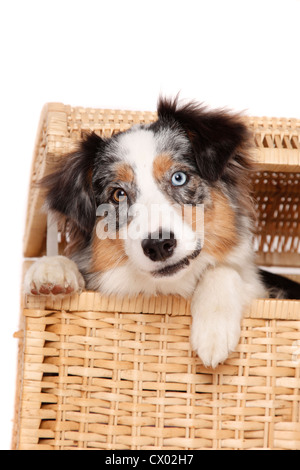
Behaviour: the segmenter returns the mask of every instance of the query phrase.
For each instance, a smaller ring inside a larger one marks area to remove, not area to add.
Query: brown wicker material
[[[300,195],[300,169],[297,173],[286,173],[263,172],[258,177],[253,179],[253,185],[257,204],[258,222],[256,241],[258,263],[267,266],[296,266],[300,267],[300,232],[299,217]]]
[[[130,299],[106,298],[97,293],[85,292],[59,301],[29,296],[24,300],[20,331],[16,333],[20,346],[17,395],[13,445],[14,449],[300,449],[300,301],[256,300],[245,314],[240,341],[236,352],[215,370],[205,368],[190,348],[189,337],[191,320],[189,302],[174,296]],[[256,146],[257,171],[252,178],[257,205],[258,223],[255,245],[259,263],[267,265],[300,266],[300,235],[299,212],[300,177],[300,120],[264,118],[245,118],[253,133]],[[102,135],[109,136],[136,123],[155,121],[155,113],[74,108],[60,104],[49,104],[43,109],[34,154],[24,245],[24,257],[40,256],[45,253],[47,216],[42,213],[43,195],[34,183],[48,172],[63,155],[73,149],[84,132],[93,130]]]
[[[300,302],[257,300],[244,318],[241,339],[236,353],[214,371],[203,367],[190,348],[189,331],[191,320],[188,303],[175,297],[139,298],[135,300],[106,298],[94,293],[84,293],[70,299],[52,302],[29,297],[25,306],[25,325],[21,409],[16,447],[20,449],[260,449],[300,449]]]

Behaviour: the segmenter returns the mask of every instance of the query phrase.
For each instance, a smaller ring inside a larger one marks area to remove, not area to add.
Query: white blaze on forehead
[[[150,169],[153,163],[156,153],[156,142],[155,137],[152,131],[141,129],[135,129],[131,131],[120,136],[119,143],[121,144],[122,150],[126,156],[126,161],[127,161],[140,170]]]
[[[126,161],[134,167],[140,188],[153,188],[155,184],[153,176],[153,167],[155,159],[161,155],[168,155],[172,158],[176,159],[181,157],[189,150],[190,144],[186,137],[182,133],[173,131],[167,128],[155,133],[149,129],[143,129],[137,126],[130,131],[123,134],[119,135],[119,141],[120,149]]]
[[[141,239],[148,236],[148,233],[152,233],[161,227],[163,218],[159,215],[161,212],[161,208],[166,206],[170,207],[170,203],[159,189],[153,175],[153,164],[157,156],[157,143],[153,132],[142,129],[137,129],[123,135],[120,141],[125,160],[131,165],[134,170],[136,183],[138,192],[136,202],[130,209],[130,215],[134,217],[129,228],[130,236],[134,238],[134,232],[136,237]]]
[[[151,130],[137,129],[122,135],[119,141],[124,155],[125,161],[129,163],[134,169],[135,177],[139,193],[137,202],[145,204],[158,203],[156,204],[167,203],[166,198],[158,188],[153,176],[153,162],[157,156],[158,148],[154,133]]]

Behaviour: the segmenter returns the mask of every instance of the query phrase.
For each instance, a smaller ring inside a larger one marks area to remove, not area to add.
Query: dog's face
[[[239,118],[222,112],[207,112],[204,108],[191,104],[179,108],[176,99],[172,102],[161,100],[158,107],[158,119],[154,124],[136,126],[107,140],[103,140],[94,133],[84,139],[79,150],[65,159],[60,169],[45,179],[44,183],[48,190],[48,208],[65,216],[90,247],[91,258],[89,268],[90,272],[104,272],[128,263],[140,272],[153,279],[179,279],[204,252],[217,259],[234,246],[237,238],[237,226],[233,200],[237,198],[238,174],[231,169],[243,160],[240,152],[248,137],[246,129]]]
[[[103,217],[98,221],[97,232],[98,240],[94,240],[98,253],[105,244],[104,237],[117,238],[114,248],[123,258],[123,263],[127,258],[139,270],[156,278],[175,276],[182,272],[200,252],[202,247],[201,232],[203,225],[201,218],[201,208],[207,193],[207,184],[202,180],[196,167],[187,157],[192,151],[190,142],[181,130],[164,127],[140,126],[117,136],[106,144],[101,156],[101,162],[93,176],[93,188],[99,213],[112,209],[110,216]],[[108,232],[100,231],[108,225]],[[109,159],[109,164],[105,164]],[[105,173],[105,183],[103,179]]]

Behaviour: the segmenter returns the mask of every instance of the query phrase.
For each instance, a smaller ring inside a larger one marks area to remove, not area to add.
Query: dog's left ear
[[[192,145],[194,155],[201,177],[211,182],[217,181],[223,174],[230,159],[234,157],[236,153],[244,147],[248,145],[249,137],[249,133],[247,128],[238,115],[234,115],[221,110],[209,111],[203,106],[193,102],[178,107],[178,99],[171,100],[160,98],[158,105],[158,118],[170,125],[179,125],[186,133]]]
[[[57,166],[55,172],[48,175],[39,184],[46,189],[46,203],[47,209],[65,217],[71,225],[72,229],[79,231],[86,238],[90,237],[96,220],[96,204],[92,184],[92,178],[95,161],[101,154],[102,149],[105,144],[102,138],[94,133],[85,136],[81,142],[77,151],[63,157]]]

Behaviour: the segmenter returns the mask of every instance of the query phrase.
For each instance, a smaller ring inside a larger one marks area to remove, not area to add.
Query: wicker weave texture
[[[256,212],[258,216],[255,241],[255,246],[257,253],[257,262],[262,265],[289,266],[300,266],[300,231],[299,216],[300,194],[300,172],[295,173],[281,172],[260,172],[253,176],[253,189],[255,197],[256,207]]]
[[[63,302],[69,311],[60,309],[63,304],[55,303],[59,310],[44,310],[45,300],[37,307],[38,299],[29,297],[25,311],[25,325],[22,392],[19,433],[15,445],[20,449],[239,449],[300,449],[300,302],[256,301],[243,321],[241,339],[237,350],[226,362],[215,370],[204,368],[189,347],[189,333],[191,321],[188,303],[171,297],[132,301],[101,298],[98,294],[86,293]]]

